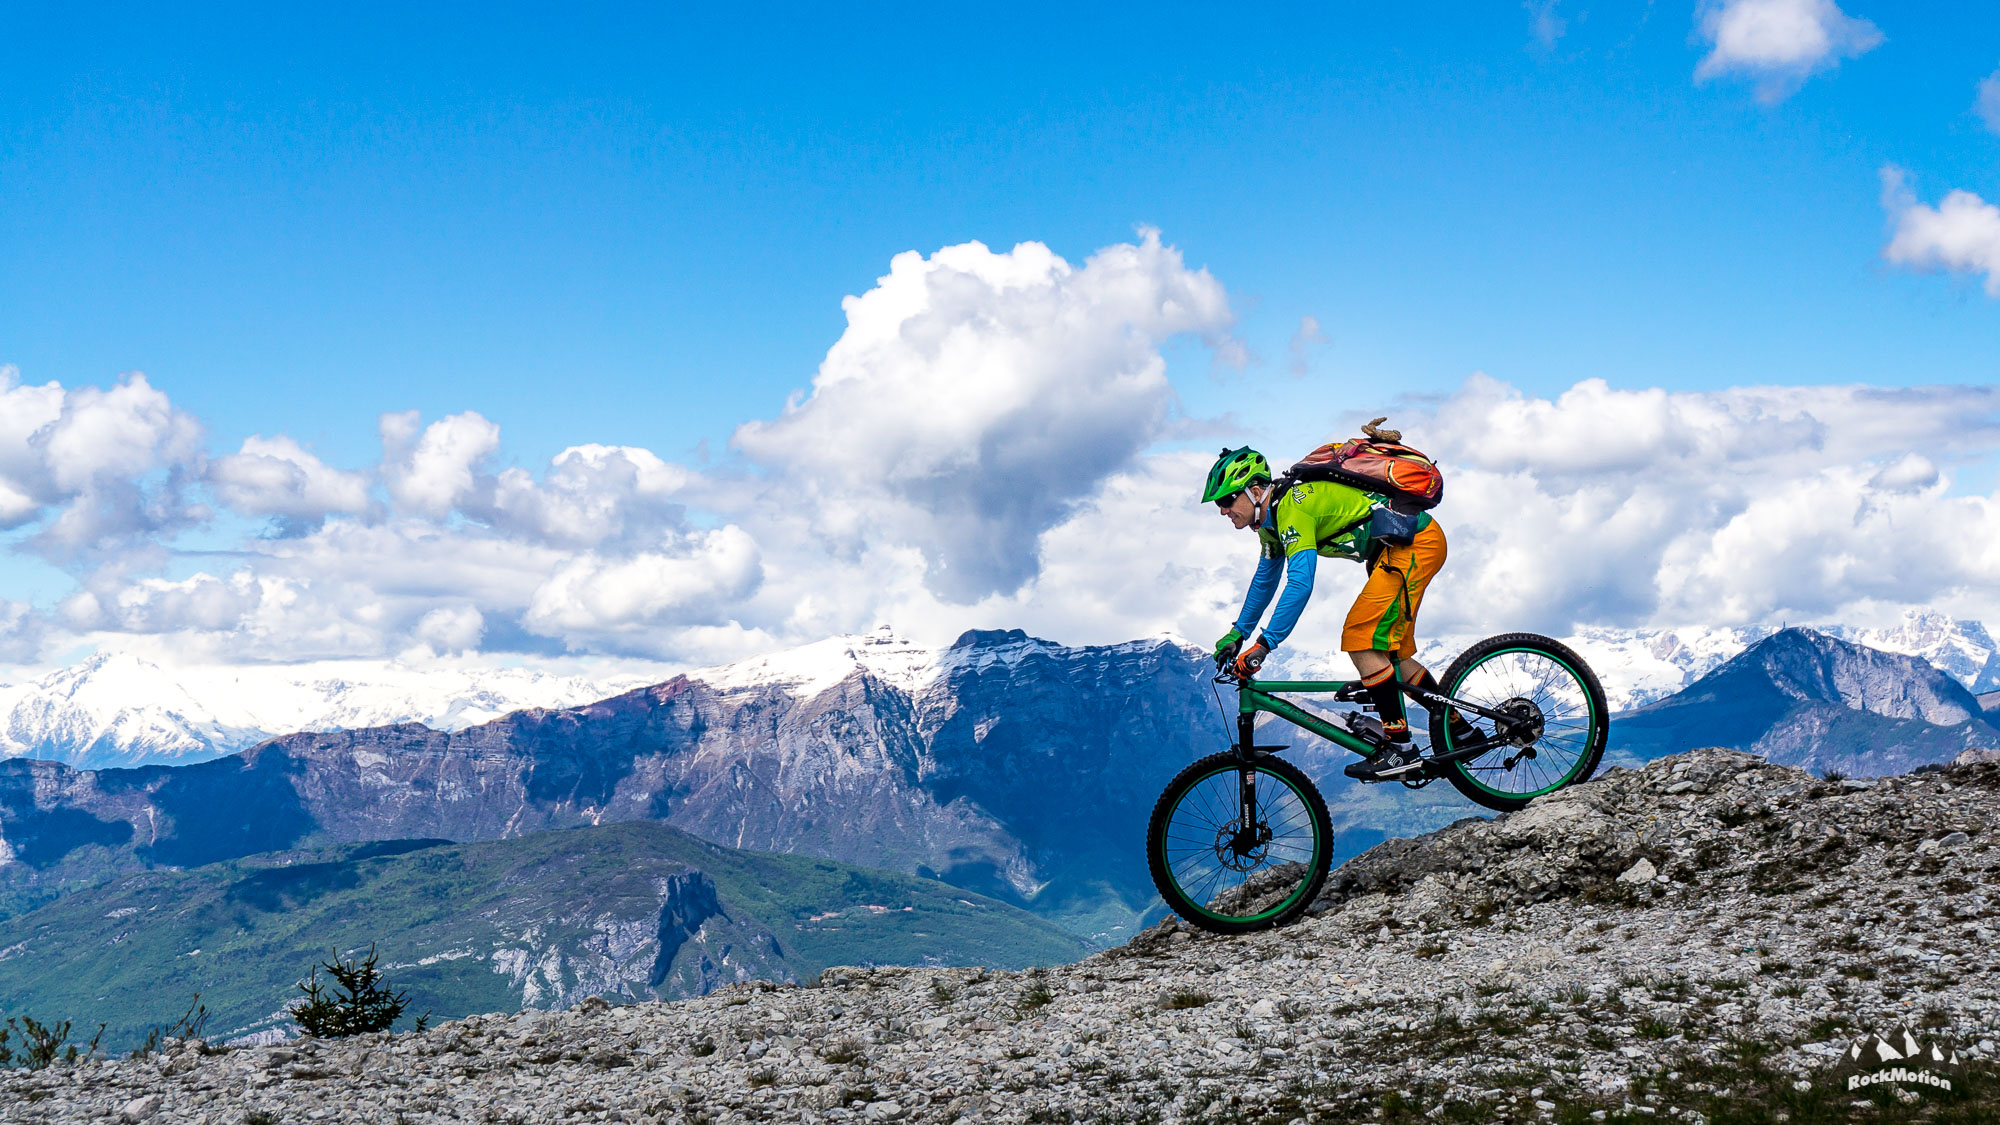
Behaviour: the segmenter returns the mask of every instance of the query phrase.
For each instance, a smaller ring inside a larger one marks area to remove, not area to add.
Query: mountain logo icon
[[[1910,1085],[1949,1091],[1962,1064],[1956,1048],[1938,1039],[1924,1040],[1912,1029],[1905,1025],[1886,1034],[1873,1033],[1853,1042],[1844,1055],[1840,1069],[1845,1072],[1845,1088],[1851,1092],[1879,1084]]]
[[[1927,1045],[1921,1041],[1912,1029],[1904,1026],[1886,1036],[1875,1034],[1856,1041],[1849,1048],[1847,1056],[1849,1062],[1864,1067],[1900,1062],[1957,1068],[1961,1064],[1956,1049],[1934,1040]]]

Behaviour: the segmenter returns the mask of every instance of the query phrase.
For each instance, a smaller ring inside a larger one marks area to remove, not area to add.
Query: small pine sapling
[[[315,964],[307,979],[297,985],[306,998],[293,1007],[291,1015],[308,1034],[320,1038],[337,1038],[388,1030],[407,1008],[407,991],[391,991],[377,966],[378,954],[372,943],[368,955],[360,960],[345,960],[336,952],[331,960]],[[332,993],[318,977],[323,968],[340,990]],[[428,1012],[416,1021],[416,1030],[424,1031],[430,1017]]]

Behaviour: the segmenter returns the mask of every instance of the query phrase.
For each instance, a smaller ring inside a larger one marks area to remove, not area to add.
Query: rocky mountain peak
[[[1034,640],[1025,631],[1018,629],[996,630],[966,630],[949,647],[956,648],[981,647],[998,647],[1026,643]]]
[[[1773,686],[1793,698],[1841,704],[1851,709],[1897,719],[1917,719],[1937,725],[1951,726],[1979,716],[1978,701],[1963,686],[1920,658],[1865,647],[1805,627],[1787,628],[1754,645],[1711,675],[1719,677],[1753,669],[1767,677]]]

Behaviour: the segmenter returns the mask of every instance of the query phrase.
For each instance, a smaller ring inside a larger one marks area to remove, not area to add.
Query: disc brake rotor
[[[1214,849],[1219,862],[1224,866],[1239,872],[1255,870],[1264,864],[1270,836],[1269,827],[1261,826],[1246,838],[1239,828],[1240,821],[1232,821],[1218,829]]]

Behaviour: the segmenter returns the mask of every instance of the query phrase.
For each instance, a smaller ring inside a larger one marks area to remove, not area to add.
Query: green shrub
[[[26,1066],[32,1069],[42,1069],[57,1061],[73,1062],[80,1056],[76,1044],[66,1044],[71,1027],[69,1019],[47,1026],[26,1015],[7,1019],[4,1027],[0,1027],[0,1067]],[[86,1057],[96,1053],[105,1025],[101,1023],[97,1032],[81,1054]],[[21,1049],[17,1052],[10,1043],[17,1032],[21,1038]]]
[[[331,960],[316,964],[306,980],[297,985],[307,998],[292,1009],[292,1016],[308,1034],[321,1038],[336,1038],[388,1030],[407,1008],[407,993],[391,991],[377,967],[378,955],[372,943],[368,955],[359,961],[344,960],[336,952]],[[341,991],[331,996],[318,976],[323,968]],[[417,1020],[416,1029],[422,1031],[430,1019],[428,1012]]]

